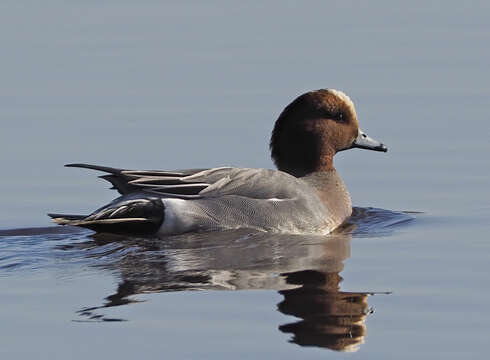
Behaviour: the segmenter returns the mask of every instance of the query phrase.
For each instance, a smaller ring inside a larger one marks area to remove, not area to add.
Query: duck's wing
[[[305,183],[291,175],[277,170],[263,169],[237,168],[217,168],[206,170],[187,176],[182,180],[195,183],[205,183],[210,184],[199,192],[199,196],[203,198],[220,197],[230,195],[240,196],[255,199],[267,200],[271,199],[278,200],[284,200],[297,198],[299,193],[304,189]]]
[[[187,199],[217,197],[229,195],[234,195],[258,199],[287,199],[298,196],[298,179],[286,173],[274,170],[225,167],[207,169],[163,170],[129,170],[89,164],[68,164],[64,166],[92,169],[109,173],[98,177],[110,182],[117,191],[123,195],[136,192],[143,192],[166,198],[176,198]]]
[[[201,181],[190,181],[184,180],[188,177],[201,172],[206,169],[193,169],[166,171],[164,170],[130,170],[89,164],[76,163],[64,165],[67,167],[73,167],[90,169],[105,172],[108,174],[98,176],[112,184],[112,189],[116,189],[122,196],[134,192],[142,191],[163,197],[191,198],[198,197],[199,192],[209,186],[209,184]]]

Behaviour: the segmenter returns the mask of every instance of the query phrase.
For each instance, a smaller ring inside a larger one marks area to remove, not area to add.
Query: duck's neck
[[[303,158],[302,161],[297,161],[290,163],[286,162],[282,163],[278,167],[279,170],[286,172],[296,177],[301,178],[308,176],[310,174],[335,171],[333,164],[333,157],[334,155],[329,152],[325,152],[315,157],[316,161],[308,161]]]
[[[330,152],[323,152],[325,153],[321,154],[315,170],[313,171],[316,172],[328,172],[332,171],[336,173],[335,169],[333,165],[333,156],[335,155]]]
[[[317,192],[322,201],[327,207],[332,218],[335,222],[337,226],[341,224],[352,214],[352,205],[350,195],[344,183],[338,173],[332,166],[330,170],[312,172],[300,178],[309,183]]]

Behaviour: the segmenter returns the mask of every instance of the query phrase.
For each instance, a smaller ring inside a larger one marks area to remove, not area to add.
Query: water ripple
[[[145,256],[147,261],[151,263],[152,259],[159,260],[163,254],[180,258],[187,268],[199,265],[201,260],[186,256],[188,252],[194,253],[201,248],[203,257],[213,257],[214,252],[220,252],[221,248],[229,246],[231,242],[234,248],[240,248],[250,251],[260,244],[252,239],[258,235],[245,231],[234,232],[233,236],[226,235],[227,241],[223,243],[221,235],[211,236],[203,236],[195,234],[187,234],[160,239],[154,239],[94,234],[88,230],[71,227],[58,227],[53,227],[0,230],[0,275],[4,275],[22,270],[26,271],[53,267],[61,269],[66,266],[84,264],[92,266],[100,266],[109,267],[114,261],[123,259],[137,253]],[[353,209],[353,215],[350,221],[336,233],[350,234],[354,237],[376,237],[389,235],[415,218],[407,213],[374,208],[357,208]],[[302,242],[301,238],[290,241]]]

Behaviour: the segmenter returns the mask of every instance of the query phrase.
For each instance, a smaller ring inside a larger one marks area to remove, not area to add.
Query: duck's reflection
[[[363,343],[366,332],[365,318],[370,311],[367,302],[368,293],[339,291],[344,260],[350,256],[351,235],[347,232],[324,237],[310,236],[273,235],[243,231],[231,231],[221,233],[193,234],[156,240],[121,238],[114,238],[102,235],[94,236],[93,246],[100,248],[108,247],[112,254],[104,267],[113,269],[120,273],[121,280],[116,293],[106,297],[107,302],[102,306],[83,309],[79,312],[87,319],[106,321],[120,321],[124,319],[106,318],[98,313],[102,308],[122,305],[137,301],[132,296],[136,294],[170,291],[214,289],[221,290],[276,289],[285,298],[277,305],[280,312],[300,318],[293,322],[279,326],[279,331],[292,334],[290,341],[303,346],[316,346],[341,351],[354,351]],[[111,244],[117,244],[118,248],[110,248]]]
[[[368,293],[358,292],[343,292],[339,290],[339,283],[342,279],[337,272],[327,273],[311,270],[305,270],[286,274],[287,282],[300,285],[298,288],[279,291],[285,298],[277,307],[283,314],[294,315],[302,320],[282,325],[278,328],[283,332],[293,334],[291,341],[303,346],[314,346],[327,348],[340,351],[356,351],[363,342],[366,332],[365,318],[370,311],[367,302]]]

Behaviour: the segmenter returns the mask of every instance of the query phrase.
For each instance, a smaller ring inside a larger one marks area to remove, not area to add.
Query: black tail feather
[[[132,218],[127,218],[125,219],[107,219],[88,221],[76,221],[68,223],[67,225],[77,226],[87,228],[98,233],[127,234],[140,235],[150,235],[156,233],[159,227],[152,219]]]
[[[70,164],[66,164],[63,166],[68,167],[84,168],[106,172],[112,174],[120,174],[125,169],[120,169],[111,167],[95,165],[80,163],[72,163]]]
[[[47,214],[52,218],[54,222],[60,225],[67,225],[83,227],[99,232],[121,234],[149,235],[157,232],[164,220],[164,212],[165,208],[161,199],[155,198],[148,198],[146,199],[141,199],[122,201],[100,209],[93,213],[87,216],[81,215],[57,214]]]
[[[60,218],[62,218],[66,220],[82,220],[86,218],[88,216],[86,215],[82,215],[66,214],[48,213],[47,215],[53,219]]]

